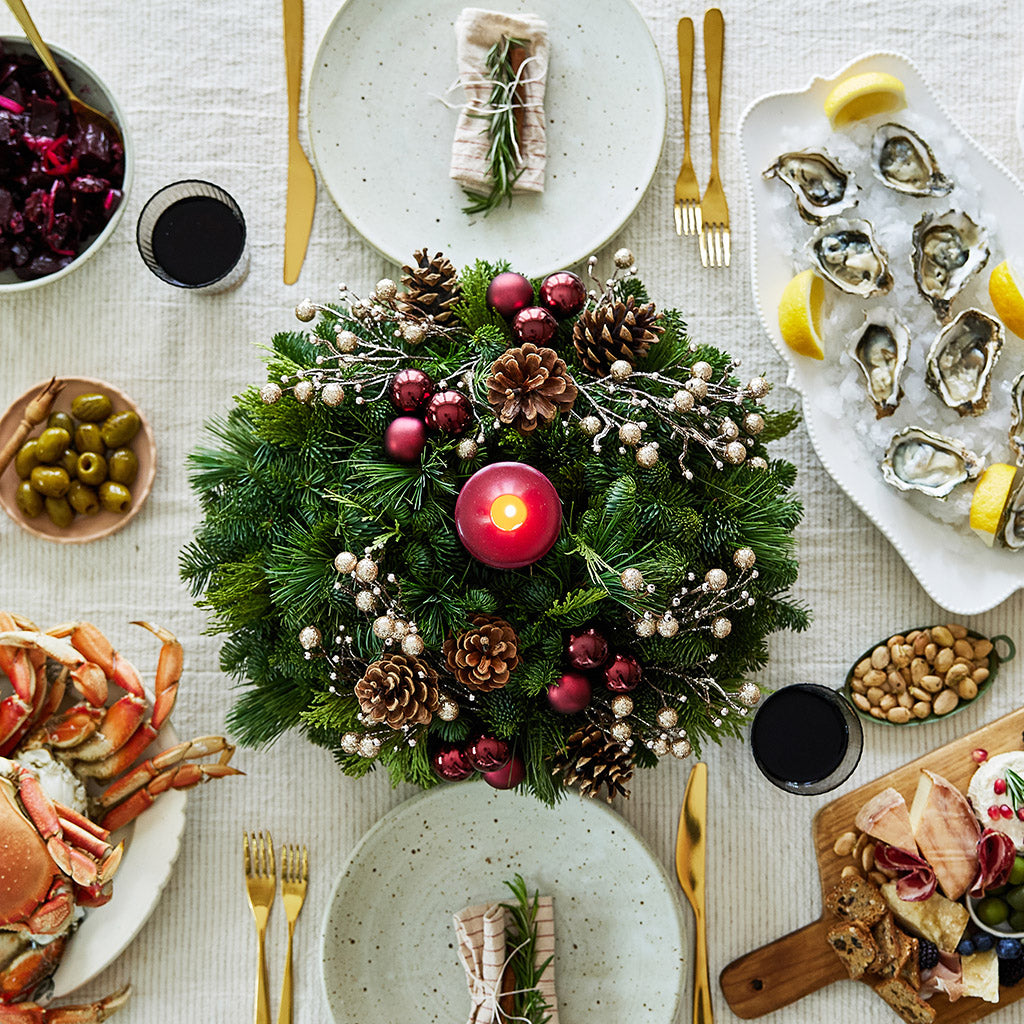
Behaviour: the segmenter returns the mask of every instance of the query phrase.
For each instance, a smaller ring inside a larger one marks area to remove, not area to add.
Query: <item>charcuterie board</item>
[[[814,922],[745,955],[728,965],[720,974],[721,988],[731,1008],[740,1018],[754,1018],[783,1007],[834,982],[848,979],[846,971],[826,941],[826,933],[835,920],[822,907],[821,916]],[[865,802],[883,789],[891,786],[909,799],[914,795],[920,770],[926,768],[943,776],[964,792],[977,765],[970,754],[979,747],[994,753],[1021,748],[1024,728],[1024,707],[1006,716],[925,755],[841,797],[820,810],[813,820],[812,830],[823,895],[839,882],[843,866],[852,862],[832,851],[836,837],[853,827],[854,817]],[[933,1002],[938,1012],[935,1024],[969,1024],[1024,998],[1024,982],[1011,988],[1001,987],[998,1005],[967,996],[952,1004],[942,997]],[[879,1002],[879,1019],[890,1012]],[[878,981],[865,976],[864,982]]]

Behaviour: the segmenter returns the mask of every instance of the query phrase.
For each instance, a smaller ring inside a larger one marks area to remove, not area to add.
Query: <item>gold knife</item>
[[[284,35],[289,119],[289,148],[285,235],[285,248],[283,277],[286,284],[293,284],[297,279],[303,263],[311,230],[316,197],[316,182],[313,170],[299,142],[298,127],[303,48],[303,0],[283,0]]]
[[[706,939],[705,896],[707,790],[707,765],[700,761],[692,768],[687,784],[679,824],[676,848],[676,871],[681,886],[694,911],[696,928],[696,951],[694,964],[693,1024],[713,1024]]]

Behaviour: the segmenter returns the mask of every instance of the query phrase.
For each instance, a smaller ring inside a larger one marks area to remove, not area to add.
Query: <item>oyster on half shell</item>
[[[958,441],[917,427],[906,427],[892,438],[881,464],[883,476],[887,483],[902,491],[916,490],[933,497],[944,499],[960,484],[978,477],[984,465],[984,459],[977,456]]]
[[[868,297],[887,293],[892,288],[893,279],[888,267],[886,255],[876,241],[871,224],[862,220],[833,217],[821,225],[814,233],[808,243],[812,261],[820,270],[824,277],[842,291],[863,297]]]
[[[1002,534],[1002,540],[1006,547],[1016,551],[1024,551],[1024,476],[1020,476],[1018,484],[1008,500]]]
[[[893,310],[876,307],[868,312],[863,323],[853,336],[851,355],[864,374],[867,393],[875,408],[877,419],[892,415],[903,397],[901,378],[911,348],[909,331]]]
[[[947,323],[951,315],[950,306],[972,275],[981,270],[989,256],[986,231],[964,212],[951,209],[938,215],[926,211],[914,227],[912,261],[915,280],[922,295],[931,303],[940,322]]]
[[[926,383],[941,399],[945,404],[963,416],[977,416],[984,412],[989,403],[992,373],[1003,344],[1003,328],[1000,322],[982,311],[971,308],[962,311],[954,320],[940,331],[928,354],[926,361]]]
[[[762,173],[765,179],[777,178],[793,191],[800,216],[807,222],[817,224],[845,209],[856,205],[858,189],[853,180],[853,174],[844,170],[825,150],[805,150],[783,154]]]
[[[947,195],[955,184],[941,172],[931,148],[920,136],[905,126],[891,122],[881,125],[875,132],[872,144],[872,168],[874,175],[888,187],[904,194],[922,197]]]
[[[1024,464],[1024,371],[1013,382],[1011,386],[1011,421],[1009,433],[1009,442],[1017,457],[1019,464]]]

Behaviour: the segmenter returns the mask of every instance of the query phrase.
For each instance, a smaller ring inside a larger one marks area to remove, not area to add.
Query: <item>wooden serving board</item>
[[[824,910],[824,902],[819,920],[735,960],[720,973],[720,986],[731,1009],[741,1018],[754,1018],[783,1007],[838,980],[848,980],[848,975],[826,940],[826,933],[836,920]],[[820,810],[814,818],[812,829],[823,895],[838,883],[843,867],[854,862],[833,852],[833,844],[839,835],[854,828],[854,819],[860,807],[880,790],[892,786],[910,803],[917,786],[920,769],[927,768],[942,776],[965,792],[976,765],[970,753],[979,746],[994,754],[1021,748],[1024,728],[1024,707],[972,733],[964,736],[856,790],[846,794]],[[1001,988],[999,1004],[965,997],[952,1004],[941,994],[931,1000],[938,1012],[935,1024],[969,1024],[1024,998],[1024,982],[1010,988]],[[863,981],[872,985],[880,980],[866,975]]]

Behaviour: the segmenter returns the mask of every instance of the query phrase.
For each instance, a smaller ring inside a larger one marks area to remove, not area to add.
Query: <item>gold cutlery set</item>
[[[248,898],[256,924],[258,941],[258,961],[254,1024],[269,1024],[270,1016],[265,949],[266,928],[277,887],[277,874],[273,841],[270,833],[243,833],[243,864]],[[281,848],[280,887],[287,921],[288,941],[283,983],[277,1024],[292,1024],[292,949],[295,924],[305,899],[308,880],[308,854],[306,846],[286,845]]]
[[[690,153],[690,133],[693,67],[695,51],[693,20],[687,17],[679,19],[677,34],[684,136],[684,157],[675,186],[674,214],[676,234],[697,235],[702,267],[729,267],[731,257],[731,243],[728,208],[719,173],[719,135],[724,47],[724,20],[720,10],[711,7],[704,15],[704,47],[709,115],[711,169],[708,183],[702,198]]]

